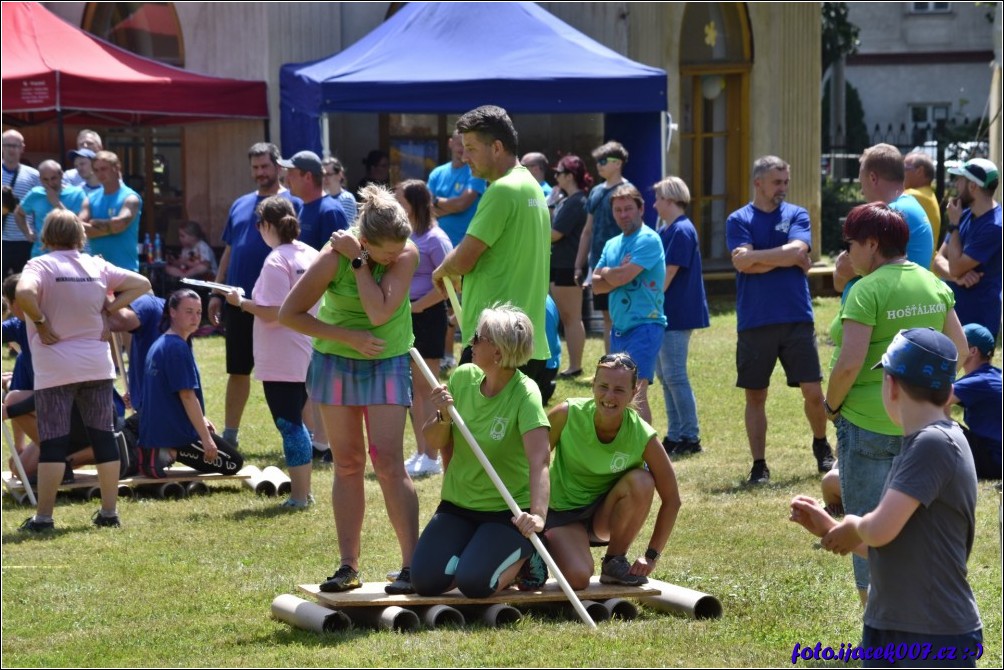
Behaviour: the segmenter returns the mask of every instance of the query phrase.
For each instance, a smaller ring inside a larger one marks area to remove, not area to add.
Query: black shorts
[[[609,545],[609,540],[602,540],[595,535],[592,522],[594,515],[606,498],[606,493],[588,505],[573,509],[560,511],[549,509],[545,526],[545,530],[556,528],[577,523],[584,523],[591,547],[605,546]]]
[[[226,350],[226,371],[228,375],[250,375],[254,367],[253,348],[253,330],[254,316],[226,302],[224,306],[224,315]]]
[[[557,286],[568,287],[577,286],[574,276],[575,271],[574,268],[556,268],[552,266],[550,269],[550,281]]]
[[[598,294],[593,292],[592,296],[593,304],[593,309],[597,311],[601,311],[605,312],[609,311],[609,293]]]
[[[447,316],[446,305],[445,301],[429,307],[420,313],[411,313],[415,341],[414,346],[425,359],[442,359],[445,354],[445,342],[447,327]]]
[[[804,383],[820,382],[822,377],[818,354],[814,325],[812,322],[773,324],[739,332],[736,353],[737,377],[736,387],[758,391],[768,388],[774,367],[779,359],[785,372],[788,387],[796,387]]]

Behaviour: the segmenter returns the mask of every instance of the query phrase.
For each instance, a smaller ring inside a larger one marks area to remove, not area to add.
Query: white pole
[[[29,500],[32,505],[37,507],[37,502],[31,486],[26,475],[19,455],[16,448],[13,438],[5,421],[2,421],[4,439],[8,444],[10,452],[20,479],[24,487]]]
[[[461,315],[461,305],[451,278],[446,276],[444,279],[444,285],[459,326],[462,320]]]
[[[517,504],[498,475],[491,463],[486,457],[455,407],[451,405],[448,409],[452,419],[470,446],[473,452],[514,516],[518,516],[522,511]],[[533,546],[543,559],[580,618],[592,628],[597,628],[595,624],[536,533],[531,533],[529,538]],[[425,377],[432,389],[441,384],[428,367],[417,349],[411,348],[409,353]]]

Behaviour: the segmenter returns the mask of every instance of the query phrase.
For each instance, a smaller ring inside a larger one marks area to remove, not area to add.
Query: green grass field
[[[743,422],[743,395],[734,385],[735,314],[732,302],[714,301],[711,327],[692,338],[690,372],[698,402],[705,453],[675,463],[684,503],[676,527],[654,577],[716,595],[725,607],[722,620],[696,621],[645,611],[636,621],[604,623],[594,633],[576,621],[530,616],[509,629],[474,627],[403,634],[361,630],[318,636],[271,620],[268,605],[277,594],[294,593],[297,584],[322,580],[338,566],[335,533],[328,501],[331,469],[316,469],[312,480],[319,504],[305,512],[281,512],[276,499],[259,498],[237,485],[217,484],[211,495],[171,502],[149,499],[120,503],[123,529],[94,529],[89,519],[98,504],[61,498],[56,510],[57,533],[37,537],[17,532],[17,527],[31,512],[4,495],[2,522],[2,649],[4,666],[211,666],[310,667],[587,666],[618,667],[693,666],[790,666],[793,645],[858,643],[862,618],[851,576],[850,561],[819,549],[816,540],[787,520],[789,499],[797,493],[820,495],[800,393],[785,387],[778,368],[769,402],[768,458],[772,472],[771,485],[751,489],[743,485],[750,463]],[[975,544],[968,571],[985,624],[985,651],[980,667],[1002,665],[1000,495],[990,484],[980,482]],[[375,478],[369,475],[363,545],[363,577],[375,581],[400,565]],[[241,446],[249,463],[282,466],[280,441],[257,384],[242,425]],[[222,424],[224,379],[223,340],[209,337],[195,342],[211,418]],[[423,526],[436,506],[441,478],[418,480]],[[817,300],[817,331],[825,335],[838,305],[836,299]],[[555,399],[591,393],[586,377],[560,384]],[[658,382],[651,392],[656,428],[665,431],[665,414]],[[597,360],[602,343],[589,339],[585,361]],[[833,348],[821,342],[821,357],[826,368]],[[632,550],[644,552],[649,526]],[[799,665],[837,666],[843,663],[799,661]],[[414,442],[408,430],[406,454]]]

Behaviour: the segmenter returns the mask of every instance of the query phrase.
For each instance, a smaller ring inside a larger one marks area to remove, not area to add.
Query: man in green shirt
[[[531,360],[520,369],[535,381],[544,370],[549,353],[545,335],[545,303],[549,285],[550,243],[550,219],[544,195],[535,178],[518,161],[518,135],[505,109],[494,106],[482,106],[463,115],[457,122],[457,129],[462,135],[466,162],[471,166],[472,174],[491,183],[481,199],[464,239],[433,273],[433,280],[442,291],[446,278],[463,277],[463,302],[461,330],[465,338],[473,334],[482,310],[494,304],[508,302],[524,311],[534,325],[534,350]],[[460,363],[471,362],[470,347],[466,347]]]

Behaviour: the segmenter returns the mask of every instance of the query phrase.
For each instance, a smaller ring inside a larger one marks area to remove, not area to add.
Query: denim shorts
[[[838,467],[843,505],[846,513],[860,516],[873,510],[880,501],[894,457],[900,453],[903,437],[896,435],[885,435],[873,432],[855,425],[839,415],[835,422],[838,447]],[[858,589],[866,589],[869,584],[867,560],[856,555],[853,558],[855,581]]]
[[[639,379],[647,380],[650,384],[654,381],[656,363],[661,347],[665,332],[665,327],[657,323],[644,323],[624,332],[614,329],[611,333],[610,353],[626,353],[633,359],[637,366]]]

